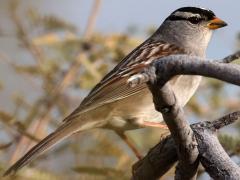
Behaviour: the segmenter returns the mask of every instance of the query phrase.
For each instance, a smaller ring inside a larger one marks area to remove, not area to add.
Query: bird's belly
[[[169,82],[172,84],[172,88],[177,98],[178,102],[181,106],[185,106],[186,104],[190,99],[196,91],[201,81],[201,76],[196,76],[184,75],[180,75],[175,81],[174,79],[174,83]]]
[[[135,129],[139,128],[144,126],[141,125],[143,121],[153,121],[160,122],[162,121],[162,117],[160,113],[155,110],[152,98],[152,96],[148,89],[146,88],[141,92],[111,104],[111,119],[109,119],[109,125],[113,127],[110,128],[122,128],[126,130]]]
[[[144,121],[159,123],[163,122],[162,114],[156,111],[153,102],[152,95],[148,89],[148,87],[141,92],[124,99],[112,103],[109,107],[111,111],[111,115],[108,121],[109,126],[118,128],[122,128],[126,130],[139,128],[144,126],[142,126]],[[170,83],[180,105],[183,106],[187,103],[196,90],[202,78],[198,76],[184,76],[178,76],[177,79],[171,80]]]

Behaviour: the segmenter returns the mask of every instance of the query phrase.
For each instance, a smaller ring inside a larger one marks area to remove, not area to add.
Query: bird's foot
[[[143,124],[143,126],[150,127],[156,127],[164,129],[168,129],[167,125],[161,123],[153,122],[145,121],[141,124]]]

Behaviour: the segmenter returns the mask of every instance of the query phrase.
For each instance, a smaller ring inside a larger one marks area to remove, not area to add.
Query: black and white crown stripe
[[[207,20],[205,21],[212,20],[215,16],[215,14],[210,10],[202,8],[194,7],[185,7],[178,9],[171,14],[167,19],[170,20],[190,20],[194,18],[200,20]]]

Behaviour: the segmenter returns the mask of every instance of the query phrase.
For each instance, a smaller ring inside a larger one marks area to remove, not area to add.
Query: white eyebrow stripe
[[[201,18],[200,14],[191,13],[189,12],[184,12],[178,11],[172,14],[175,16],[177,16],[182,17],[188,19],[186,18],[192,17],[196,17]]]

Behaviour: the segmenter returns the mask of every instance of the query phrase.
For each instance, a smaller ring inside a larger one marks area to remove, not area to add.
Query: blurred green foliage
[[[32,56],[26,60],[5,58],[0,56],[16,74],[27,82],[26,93],[14,94],[7,99],[15,105],[11,111],[0,109],[1,128],[4,139],[0,139],[5,143],[0,143],[0,151],[2,158],[0,158],[0,172],[6,170],[7,166],[21,156],[27,148],[57,127],[61,120],[75,107],[79,104],[81,100],[91,88],[95,84],[128,53],[144,40],[140,38],[133,38],[131,34],[138,29],[134,27],[129,27],[129,33],[121,34],[110,34],[94,33],[86,39],[73,24],[53,15],[42,15],[35,9],[31,8],[21,13],[19,6],[22,1],[9,1],[9,17],[14,26],[15,33],[13,37],[17,40],[22,50]],[[7,179],[27,179],[31,180],[66,179],[129,179],[131,172],[131,166],[136,159],[130,150],[113,132],[105,130],[93,130],[76,136],[41,157],[16,175]],[[186,109],[187,115],[190,119],[208,120],[215,119],[230,111],[239,109],[239,90],[229,92],[229,86],[217,80],[205,79],[196,95],[192,99]],[[135,141],[136,145],[142,153],[146,153],[152,146],[158,142],[161,136],[158,129],[147,128],[127,134]],[[239,155],[239,140],[223,132],[219,137],[227,151],[235,155]],[[0,82],[0,90],[4,90],[5,82]],[[152,33],[154,28],[149,28],[145,34]],[[236,135],[240,132],[236,125]]]

